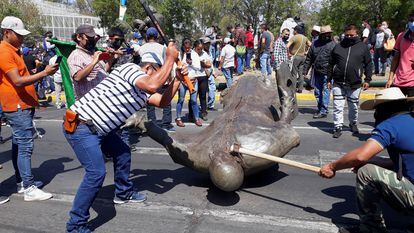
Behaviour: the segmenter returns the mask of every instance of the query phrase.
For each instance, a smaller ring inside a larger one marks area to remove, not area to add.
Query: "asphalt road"
[[[107,162],[107,175],[104,185],[91,211],[90,225],[97,232],[269,232],[337,232],[339,226],[357,224],[357,212],[354,187],[355,175],[348,171],[340,173],[332,180],[325,180],[312,173],[284,166],[275,166],[259,174],[247,178],[241,189],[232,193],[226,193],[215,188],[207,175],[198,173],[174,163],[163,148],[148,137],[140,137],[137,142],[138,150],[133,153],[131,177],[138,190],[148,194],[148,200],[143,204],[113,205],[112,201],[114,188],[112,162]],[[0,232],[64,232],[66,222],[73,198],[84,172],[61,132],[61,119],[64,111],[50,108],[36,112],[36,125],[44,137],[35,141],[35,149],[32,159],[33,172],[36,179],[45,182],[44,190],[54,193],[54,199],[41,202],[24,202],[22,195],[16,194],[15,180],[11,160],[11,144],[10,140],[0,146],[0,164],[4,167],[0,172],[0,194],[11,195],[11,202],[0,206]],[[373,121],[372,112],[361,112],[360,117],[361,134],[356,138],[347,130],[340,139],[333,139],[330,134],[332,117],[321,120],[312,120],[314,110],[313,103],[304,102],[300,108],[300,113],[293,123],[301,138],[301,145],[293,150],[285,157],[318,166],[334,159],[360,144],[369,137]],[[385,205],[389,225],[395,228],[401,228],[410,220],[392,211]],[[196,132],[201,129],[189,123],[183,130]],[[10,128],[4,127],[2,134],[6,138],[10,136]],[[221,112],[211,112],[207,124],[217,116]]]

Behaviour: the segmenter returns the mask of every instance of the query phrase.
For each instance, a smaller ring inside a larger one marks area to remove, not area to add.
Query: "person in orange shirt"
[[[26,30],[22,21],[18,18],[11,16],[6,16],[1,23],[2,40],[0,43],[0,56],[3,60],[0,63],[0,101],[5,118],[7,119],[12,129],[12,159],[16,177],[18,193],[24,193],[24,201],[46,200],[51,198],[52,194],[45,192],[38,188],[43,185],[40,181],[35,181],[31,169],[31,157],[34,145],[33,138],[33,117],[38,101],[33,83],[40,80],[46,76],[54,74],[58,68],[58,64],[48,65],[44,70],[31,76],[24,62],[20,48],[23,42],[24,36],[28,35],[30,32]]]

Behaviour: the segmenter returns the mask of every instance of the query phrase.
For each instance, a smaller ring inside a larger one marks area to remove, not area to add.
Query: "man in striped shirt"
[[[169,105],[177,90],[184,74],[188,73],[186,67],[176,73],[176,77],[168,86],[164,93],[160,94],[156,92],[168,79],[173,67],[174,63],[178,57],[178,51],[171,42],[167,49],[164,64],[160,69],[154,53],[149,53],[142,57],[142,61],[139,65],[128,63],[116,68],[111,74],[77,101],[70,109],[78,114],[79,124],[73,133],[64,132],[66,138],[86,172],[83,180],[76,194],[67,227],[67,232],[90,232],[86,225],[89,218],[89,210],[103,183],[105,176],[105,163],[103,154],[108,154],[113,157],[114,167],[115,194],[114,203],[120,204],[128,202],[142,202],[146,200],[146,195],[135,191],[129,178],[131,159],[131,153],[128,146],[124,143],[116,133],[117,129],[134,113],[149,104],[161,107]]]

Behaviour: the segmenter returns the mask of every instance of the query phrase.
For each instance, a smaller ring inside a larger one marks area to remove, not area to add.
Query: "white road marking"
[[[234,210],[221,210],[213,209],[209,210],[203,209],[196,209],[184,206],[159,203],[147,201],[143,203],[124,204],[122,205],[115,205],[117,208],[133,210],[138,213],[142,213],[142,211],[157,212],[168,212],[168,211],[188,216],[198,213],[202,216],[209,216],[219,218],[224,220],[242,223],[263,224],[279,227],[290,227],[309,230],[309,229],[321,232],[333,233],[338,231],[338,227],[336,225],[329,222],[308,220],[304,219],[298,219],[279,216],[251,214],[247,212]],[[53,199],[50,200],[65,203],[72,203],[75,195],[65,194],[53,194]],[[107,199],[97,198],[95,201],[105,205],[112,205],[112,200]],[[11,196],[17,196],[20,198],[24,196],[21,194],[14,194]]]

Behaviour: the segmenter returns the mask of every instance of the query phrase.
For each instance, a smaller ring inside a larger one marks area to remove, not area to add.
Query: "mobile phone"
[[[110,54],[107,52],[102,52],[99,56],[99,60],[109,60],[110,58]]]
[[[55,64],[60,64],[60,63],[62,60],[62,56],[58,56],[55,62]]]
[[[191,60],[191,53],[186,53],[186,58],[187,60]]]

